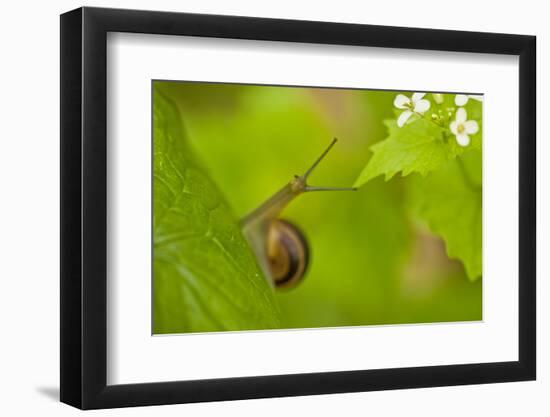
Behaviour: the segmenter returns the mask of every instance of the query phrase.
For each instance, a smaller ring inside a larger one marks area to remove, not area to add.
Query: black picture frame
[[[532,36],[288,20],[83,7],[61,15],[61,310],[61,401],[82,409],[104,408],[336,393],[533,380],[536,376],[536,129],[536,38]],[[266,376],[119,385],[107,386],[107,304],[107,182],[106,41],[108,32],[120,32],[276,41],[516,55],[519,59],[519,291],[519,361],[486,363]]]

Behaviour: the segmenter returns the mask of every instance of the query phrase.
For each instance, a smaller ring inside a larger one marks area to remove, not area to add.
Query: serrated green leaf
[[[481,175],[481,153],[477,151],[471,151],[456,159],[447,163],[444,167],[432,173],[424,179],[415,182],[415,189],[414,196],[420,217],[424,219],[433,233],[440,235],[445,242],[448,256],[462,261],[469,279],[473,281],[479,278],[482,273],[482,198]]]
[[[425,119],[421,118],[411,122],[400,128],[396,124],[394,120],[385,121],[389,131],[389,135],[387,139],[372,146],[373,155],[355,182],[355,187],[360,187],[373,178],[384,174],[387,181],[400,171],[404,177],[414,172],[424,175],[438,168],[461,151],[451,141],[444,138],[444,129]]]
[[[277,328],[279,323],[279,313],[271,289],[262,274],[251,251],[242,234],[238,223],[225,200],[191,150],[186,139],[178,109],[155,88],[153,109],[154,159],[154,201],[153,214],[154,268],[153,333],[170,333],[260,329]]]

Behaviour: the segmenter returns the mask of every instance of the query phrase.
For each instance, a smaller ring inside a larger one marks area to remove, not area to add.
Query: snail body
[[[307,270],[310,257],[310,252],[307,239],[299,227],[292,223],[279,217],[284,208],[295,198],[305,192],[318,191],[334,191],[355,190],[355,188],[321,187],[312,187],[307,184],[308,176],[338,140],[334,139],[328,147],[308,170],[301,176],[295,175],[293,179],[244,218],[241,222],[243,232],[257,258],[258,262],[270,284],[278,289],[289,289],[294,287],[302,281]]]

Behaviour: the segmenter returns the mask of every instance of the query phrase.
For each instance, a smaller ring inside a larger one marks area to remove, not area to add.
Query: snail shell
[[[267,246],[266,251],[271,277],[276,288],[281,289],[289,289],[294,287],[301,282],[307,270],[309,262],[309,245],[301,230],[293,224],[285,220],[280,219],[276,219],[271,222],[268,232],[266,244]]]

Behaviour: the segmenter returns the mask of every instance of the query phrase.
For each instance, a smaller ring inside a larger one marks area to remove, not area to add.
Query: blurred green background
[[[311,255],[309,270],[300,286],[288,291],[278,291],[276,296],[281,312],[282,328],[482,320],[482,279],[470,283],[460,262],[448,259],[443,241],[429,232],[426,226],[416,218],[407,198],[417,173],[405,178],[397,177],[387,182],[380,176],[355,192],[327,192],[302,194],[284,210],[281,217],[298,224],[309,240]],[[388,136],[383,120],[394,117],[393,100],[397,92],[316,88],[303,88],[204,83],[155,81],[155,87],[178,105],[191,144],[230,204],[237,218],[243,217],[289,181],[294,174],[302,174],[335,136],[340,140],[310,178],[310,185],[351,186],[371,155],[368,147]]]

